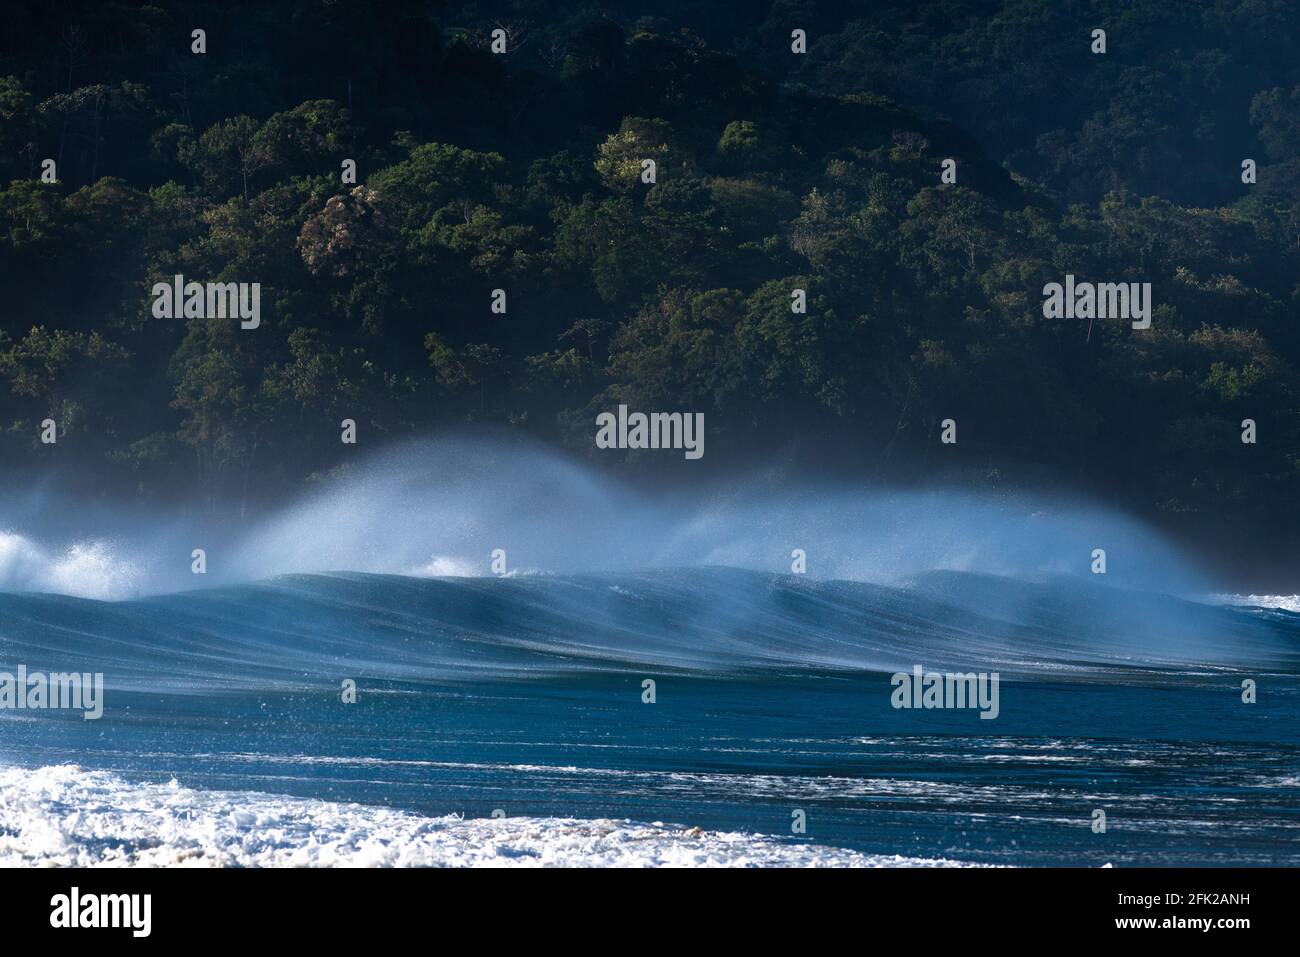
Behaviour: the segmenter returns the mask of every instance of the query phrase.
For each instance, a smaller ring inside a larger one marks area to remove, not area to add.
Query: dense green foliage
[[[1049,466],[1152,514],[1238,519],[1250,533],[1293,529],[1277,517],[1300,492],[1300,60],[1300,11],[1280,0],[1062,2],[925,0],[850,11],[800,2],[685,4],[452,4],[225,0],[219,3],[0,4],[0,453],[6,462],[43,463],[38,423],[48,415],[60,423],[59,457],[85,464],[96,485],[190,489],[287,488],[346,462],[338,421],[356,418],[365,443],[461,422],[493,423],[590,450],[595,412],[623,400],[636,408],[706,412],[711,463],[813,433],[866,449],[878,467],[938,463],[937,423],[956,416],[961,442],[943,453],[992,483]],[[1044,320],[1041,287],[1069,273],[1100,282],[1152,282],[1156,312],[1149,332],[1120,321]],[[153,319],[150,286],[179,272],[189,279],[262,283],[262,328],[246,332],[230,319]],[[508,29],[510,54],[488,52],[489,30]],[[1089,54],[1089,32],[1107,28],[1110,53]],[[942,158],[958,159],[958,185],[939,184]],[[809,30],[809,54],[790,53],[791,28]],[[1240,420],[1258,420],[1259,445],[1240,443]],[[1259,161],[1258,185],[1241,184],[1240,161]],[[342,159],[357,160],[358,186],[340,183]],[[790,312],[793,287],[808,289],[807,315]],[[508,291],[507,315],[489,312],[492,289]],[[207,30],[208,53],[190,53],[192,28]],[[38,181],[45,157],[57,160],[58,183]],[[657,161],[657,185],[640,182],[644,158]]]

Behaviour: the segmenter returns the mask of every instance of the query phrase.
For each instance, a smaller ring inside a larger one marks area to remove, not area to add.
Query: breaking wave
[[[250,866],[327,867],[559,867],[572,866],[655,867],[941,867],[974,866],[947,860],[871,854],[744,833],[709,831],[695,827],[605,819],[429,817],[394,809],[250,792],[200,791],[169,784],[134,784],[108,772],[63,765],[32,769],[0,768],[0,866],[128,867],[137,866],[245,867]]]
[[[1219,672],[1300,672],[1300,616],[1286,611],[1214,606],[1076,580],[1037,583],[957,572],[928,573],[896,587],[711,567],[614,574],[423,579],[354,573],[284,576],[270,581],[113,603],[52,595],[0,594],[0,663],[26,663],[29,668],[104,673],[107,687],[156,690],[335,688],[340,677],[421,684],[644,671],[719,676],[907,671],[918,661],[930,667],[1068,678],[1203,676]]]

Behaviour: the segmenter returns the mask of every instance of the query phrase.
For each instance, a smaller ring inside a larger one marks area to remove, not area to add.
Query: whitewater
[[[1085,502],[925,491],[866,491],[774,472],[684,489],[635,487],[531,445],[459,441],[407,445],[378,455],[290,507],[243,522],[233,513],[155,515],[28,490],[0,503],[0,668],[103,673],[105,714],[97,722],[64,713],[0,711],[0,864],[129,866],[847,866],[1300,864],[1300,616],[1288,596],[1232,596],[1151,529]],[[925,669],[1001,673],[1003,706],[995,722],[958,710],[900,711],[890,707],[890,673]],[[1090,575],[1091,551],[1106,548],[1108,574]],[[207,575],[191,574],[194,548],[205,550]],[[1111,824],[1100,834],[1089,825],[1100,808]],[[806,558],[807,575],[791,572],[796,550]]]
[[[65,765],[32,770],[0,769],[0,866],[127,867],[573,867],[956,867],[960,862],[865,854],[829,847],[793,844],[760,835],[716,832],[665,824],[607,820],[426,817],[392,809],[245,792],[195,791],[174,783],[135,786],[114,775]]]

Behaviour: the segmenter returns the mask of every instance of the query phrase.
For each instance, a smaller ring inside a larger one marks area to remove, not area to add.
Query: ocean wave
[[[131,866],[257,867],[549,867],[582,866],[631,867],[970,867],[957,861],[871,854],[747,833],[710,831],[686,826],[605,819],[429,817],[393,809],[250,792],[202,791],[169,784],[133,784],[112,773],[59,764],[34,769],[0,768],[0,866],[126,867]]]
[[[0,666],[28,665],[29,670],[103,672],[107,687],[145,690],[338,688],[341,679],[428,683],[593,674],[808,675],[908,671],[917,663],[934,670],[983,671],[1057,679],[1152,680],[1256,672],[1300,673],[1300,620],[1282,611],[1271,615],[1073,581],[1034,583],[959,573],[930,573],[900,587],[824,581],[722,568],[691,569],[608,575],[423,579],[350,573],[285,576],[268,582],[111,603],[50,595],[0,594]]]

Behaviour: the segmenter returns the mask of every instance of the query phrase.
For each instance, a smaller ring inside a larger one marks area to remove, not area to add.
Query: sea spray
[[[764,571],[787,570],[792,549],[802,550],[809,577],[897,583],[929,570],[944,569],[1023,578],[1088,574],[1094,548],[1107,549],[1112,585],[1201,595],[1214,590],[1189,561],[1149,527],[1084,501],[1025,495],[985,495],[939,487],[906,490],[868,489],[799,472],[715,475],[677,484],[636,485],[537,444],[493,439],[416,441],[373,454],[337,480],[285,507],[240,518],[237,509],[169,514],[93,504],[72,509],[52,491],[19,508],[13,499],[0,507],[0,591],[36,590],[98,598],[119,598],[270,578],[278,574],[340,570],[423,575],[488,575],[494,552],[508,551],[512,568],[559,574],[715,564]],[[196,549],[205,554],[205,575],[191,572]]]

